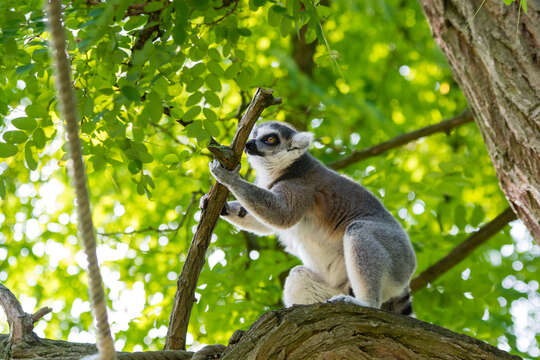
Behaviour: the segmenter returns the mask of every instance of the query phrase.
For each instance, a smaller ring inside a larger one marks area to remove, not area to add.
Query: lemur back
[[[410,312],[410,302],[408,296],[408,284],[416,266],[415,255],[407,235],[399,223],[373,194],[357,183],[327,168],[307,152],[312,139],[311,133],[298,132],[288,124],[269,121],[255,128],[246,147],[249,162],[257,172],[256,186],[240,178],[237,172],[229,172],[217,163],[211,163],[211,171],[218,181],[227,186],[238,201],[228,203],[222,215],[228,221],[241,228],[261,234],[276,233],[288,252],[302,259],[303,265],[293,268],[285,283],[284,300],[286,306],[332,300],[344,300],[379,308],[386,302],[382,308],[397,312]]]

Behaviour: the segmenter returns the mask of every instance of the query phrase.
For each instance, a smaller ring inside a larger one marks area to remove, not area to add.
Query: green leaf
[[[43,149],[45,145],[46,139],[44,132],[42,128],[36,128],[33,133],[32,136],[33,142],[37,149]]]
[[[20,66],[15,69],[16,74],[20,75],[31,70],[35,67],[35,64],[33,63],[29,63],[31,64],[25,64],[27,65]]]
[[[219,96],[215,94],[216,93],[210,91],[206,91],[204,94],[204,95],[206,102],[212,106],[217,108],[218,107],[222,104],[221,103]]]
[[[216,62],[220,62],[222,58],[219,52],[216,48],[211,48],[209,49],[208,50],[208,54],[209,58]]]
[[[144,6],[144,11],[147,13],[154,12],[158,10],[162,9],[163,5],[161,1],[154,1],[152,2],[148,2],[147,5]]]
[[[187,83],[186,90],[191,93],[196,91],[200,89],[203,85],[204,84],[204,80],[200,77],[193,77],[195,78],[191,78]]]
[[[204,108],[203,110],[204,116],[205,114],[206,119],[212,122],[217,122],[218,120],[218,118],[214,111],[208,108]]]
[[[213,121],[208,120],[204,120],[203,123],[204,127],[208,132],[211,136],[216,137],[220,136],[220,132],[219,129]]]
[[[199,103],[202,97],[202,93],[201,93],[197,91],[198,92],[196,92],[189,96],[186,102],[186,107],[190,107],[191,106]]]
[[[454,220],[459,229],[463,229],[467,223],[466,218],[466,211],[465,207],[461,204],[459,204],[455,207],[454,212]]]
[[[142,162],[139,160],[133,160],[128,163],[128,169],[132,174],[136,174],[141,171],[142,167]]]
[[[286,11],[286,9],[280,6],[276,5],[273,5],[268,11],[268,23],[273,27],[277,27],[280,25],[282,16]]]
[[[481,205],[476,205],[473,210],[470,221],[473,226],[477,226],[484,219],[485,215],[484,211]]]
[[[194,119],[201,111],[201,107],[199,106],[193,106],[184,114],[183,119],[185,121],[190,121]]]
[[[0,143],[0,158],[5,158],[10,157],[16,154],[18,151],[17,147],[14,145],[6,143]]]
[[[143,25],[147,22],[147,16],[141,16],[143,15],[139,16],[131,16],[127,22],[123,26],[125,31],[129,31],[139,27]]]
[[[3,135],[3,139],[8,143],[15,144],[19,144],[23,143],[27,141],[28,137],[24,131],[18,130],[14,130],[16,131],[6,131]]]
[[[248,29],[250,28],[238,28],[237,30],[240,35],[246,37],[247,37],[251,36],[252,32]]]
[[[138,91],[135,87],[128,85],[127,86],[123,86],[121,89],[121,93],[129,100],[135,102],[139,102],[141,99],[140,95]]]
[[[210,90],[217,92],[221,90],[221,85],[220,81],[218,77],[212,74],[210,74],[206,79],[206,84]]]
[[[150,117],[150,120],[155,123],[158,123],[162,116],[163,112],[163,108],[160,97],[157,93],[152,91],[148,94],[147,95],[146,100],[147,104],[145,108],[147,109]]]
[[[218,63],[214,62],[209,62],[207,65],[209,71],[215,75],[219,77],[223,77],[225,73],[223,69]]]
[[[169,165],[171,164],[175,164],[179,162],[179,159],[177,155],[173,153],[169,153],[162,158],[162,162]]]
[[[6,194],[5,181],[3,176],[0,176],[0,197],[1,199],[5,199],[6,198]]]
[[[37,124],[36,120],[32,118],[26,117],[22,117],[20,118],[16,118],[11,121],[12,125],[13,125],[17,128],[22,130],[31,131],[36,128]]]
[[[37,163],[33,156],[31,147],[30,143],[27,143],[25,147],[25,157],[26,163],[29,169],[34,170],[36,170],[37,166]]]

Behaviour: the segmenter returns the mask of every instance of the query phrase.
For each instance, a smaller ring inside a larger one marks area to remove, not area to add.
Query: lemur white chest
[[[301,221],[294,226],[286,230],[281,229],[277,231],[280,240],[285,247],[286,251],[300,258],[304,265],[319,274],[329,285],[336,286],[343,284],[347,277],[343,253],[343,236],[337,233],[332,234],[318,224],[316,220],[309,215],[304,217]]]

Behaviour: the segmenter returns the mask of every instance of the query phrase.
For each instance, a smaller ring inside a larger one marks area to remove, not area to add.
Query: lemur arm
[[[264,189],[246,181],[239,176],[238,172],[239,168],[232,171],[227,170],[216,161],[210,162],[210,171],[217,181],[226,186],[246,210],[263,223],[275,228],[289,228],[296,224],[303,216],[308,206],[307,197],[305,193],[283,183],[276,185],[272,191]]]
[[[265,225],[259,221],[250,213],[237,201],[232,201],[227,203],[224,209],[221,214],[224,219],[230,223],[243,230],[249,231],[259,235],[268,235],[274,232],[271,228]]]

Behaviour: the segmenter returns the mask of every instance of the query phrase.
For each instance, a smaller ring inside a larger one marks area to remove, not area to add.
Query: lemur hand
[[[240,168],[240,164],[232,171],[228,170],[222,166],[217,160],[212,160],[209,165],[211,174],[213,175],[218,182],[226,186],[232,184],[236,180],[240,178],[239,172]]]
[[[204,194],[200,199],[199,205],[199,209],[202,210],[206,209],[208,205],[208,200],[209,194]],[[228,203],[226,202],[223,207],[220,214],[222,216],[226,216],[230,214],[230,209]]]

